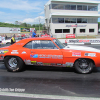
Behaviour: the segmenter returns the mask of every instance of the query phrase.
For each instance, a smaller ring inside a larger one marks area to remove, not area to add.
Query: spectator
[[[7,39],[7,35],[5,33],[5,39]]]
[[[13,35],[13,37],[11,39],[11,44],[14,44],[16,42],[15,39],[15,35]]]
[[[0,38],[0,44],[1,46],[2,39],[1,35]]]
[[[36,30],[34,30],[33,34],[32,32],[32,37],[37,37],[36,32]]]

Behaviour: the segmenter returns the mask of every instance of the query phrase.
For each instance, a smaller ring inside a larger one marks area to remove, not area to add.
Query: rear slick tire
[[[87,74],[92,72],[93,68],[93,66],[94,66],[92,61],[88,59],[79,59],[75,62],[74,66],[77,72],[83,74]]]
[[[24,63],[22,59],[18,57],[13,56],[9,56],[5,58],[4,61],[5,66],[7,69],[7,71],[12,72],[18,72],[22,71],[24,67]]]

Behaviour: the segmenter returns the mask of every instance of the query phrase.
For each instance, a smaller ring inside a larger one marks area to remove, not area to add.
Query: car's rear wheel
[[[7,71],[14,72],[18,72],[23,70],[24,64],[23,60],[21,58],[17,57],[13,56],[15,57],[11,56],[9,56],[5,58],[4,61],[5,66],[7,69]]]
[[[93,65],[94,66],[92,61],[88,59],[79,59],[75,62],[74,66],[76,70],[78,73],[82,73],[86,74],[92,72],[93,69]]]

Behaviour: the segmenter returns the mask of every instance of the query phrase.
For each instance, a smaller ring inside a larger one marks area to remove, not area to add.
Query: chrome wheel
[[[90,73],[93,69],[93,64],[91,60],[87,59],[78,59],[75,63],[75,69],[80,73]]]
[[[17,66],[18,62],[17,64],[17,59],[13,57],[14,58],[10,58],[8,62],[9,65],[11,69],[13,69],[17,68]]]

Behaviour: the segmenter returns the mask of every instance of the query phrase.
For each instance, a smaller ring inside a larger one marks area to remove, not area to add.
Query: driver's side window
[[[51,40],[34,40],[36,41],[32,41],[32,42],[33,47],[32,45],[33,49],[58,49],[55,45]]]

